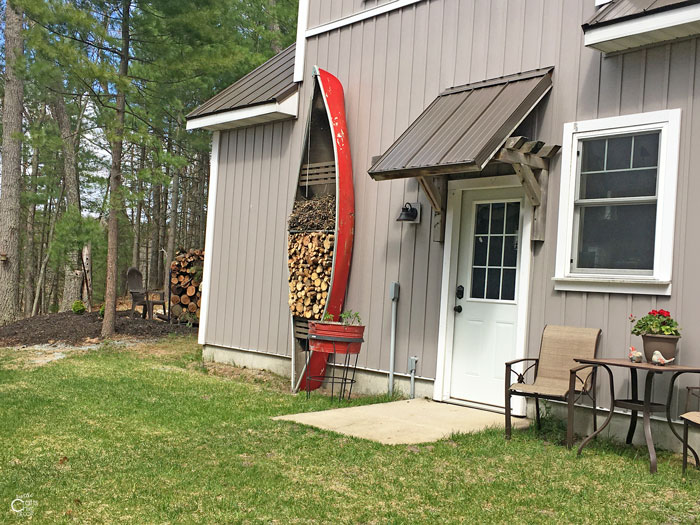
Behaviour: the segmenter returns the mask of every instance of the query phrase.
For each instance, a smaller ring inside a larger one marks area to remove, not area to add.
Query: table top
[[[646,370],[656,372],[691,372],[700,373],[700,367],[694,367],[671,364],[661,366],[645,362],[636,363],[631,361],[627,358],[576,358],[575,361],[584,364],[599,365],[603,365],[635,369]]]

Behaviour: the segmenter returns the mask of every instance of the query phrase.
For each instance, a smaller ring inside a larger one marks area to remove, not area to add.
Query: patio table
[[[626,439],[626,444],[631,444],[636,427],[638,412],[642,411],[645,438],[650,460],[650,473],[655,473],[657,469],[657,459],[651,429],[650,413],[665,411],[668,424],[673,434],[682,442],[682,437],[673,426],[671,418],[671,405],[675,381],[681,375],[687,373],[700,373],[700,367],[693,367],[677,365],[669,365],[661,366],[648,363],[635,363],[625,359],[588,358],[574,360],[580,363],[603,367],[608,372],[610,387],[611,405],[609,414],[602,426],[583,441],[578,450],[579,456],[585,446],[602,431],[606,428],[613,416],[614,408],[618,407],[631,410],[631,416],[629,428]],[[613,367],[629,369],[631,382],[632,399],[615,399],[614,392],[614,381],[612,371]],[[657,375],[664,373],[673,373],[668,391],[666,403],[655,403],[651,401],[653,379]],[[637,370],[647,371],[643,400],[639,399],[638,393]],[[689,447],[695,459],[696,468],[698,468],[699,458],[695,450]]]

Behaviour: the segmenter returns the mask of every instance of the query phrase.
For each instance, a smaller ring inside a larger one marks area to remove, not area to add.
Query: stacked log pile
[[[200,315],[201,299],[201,284],[203,271],[204,251],[191,249],[187,251],[180,251],[171,263],[170,296],[171,321],[178,322],[197,323]]]
[[[310,233],[291,233],[289,239],[289,306],[293,315],[308,319],[321,320],[327,299],[331,280],[334,233],[312,232]]]
[[[293,211],[289,221],[288,257],[289,275],[289,305],[292,315],[310,320],[321,320],[325,309],[331,282],[334,242],[335,214],[335,195],[327,195],[319,198],[295,202]]]

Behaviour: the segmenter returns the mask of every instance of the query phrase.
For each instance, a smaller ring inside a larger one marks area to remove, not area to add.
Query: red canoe
[[[324,194],[334,193],[336,198],[335,236],[331,279],[324,311],[318,315],[319,319],[330,313],[337,322],[342,311],[346,295],[352,254],[354,231],[354,197],[352,163],[345,113],[343,88],[339,80],[325,70],[314,67],[314,92],[309,113],[296,199],[311,198],[309,192]],[[305,375],[318,377],[325,375],[328,353],[311,352],[307,371],[302,369],[296,388],[307,389]],[[307,348],[308,319],[293,316],[295,356],[303,357],[297,350]],[[314,168],[314,186],[309,185],[309,166]],[[314,390],[320,386],[320,381],[310,381],[309,389]]]

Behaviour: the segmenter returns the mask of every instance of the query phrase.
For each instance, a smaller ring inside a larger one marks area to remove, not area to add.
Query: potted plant
[[[364,333],[365,327],[362,323],[360,315],[356,312],[350,310],[340,314],[338,323],[330,312],[325,314],[322,321],[309,321],[309,334],[332,338],[362,339]],[[315,340],[310,337],[310,350],[315,351],[329,353],[342,353],[356,354],[360,352],[361,342],[334,341],[328,340]]]
[[[655,351],[659,351],[665,360],[670,360],[675,358],[677,343],[680,336],[680,328],[677,322],[673,319],[668,311],[662,309],[660,310],[652,310],[643,317],[636,319],[634,315],[630,315],[630,322],[635,324],[632,329],[632,334],[642,336],[645,356],[647,362],[652,362],[652,357]]]

